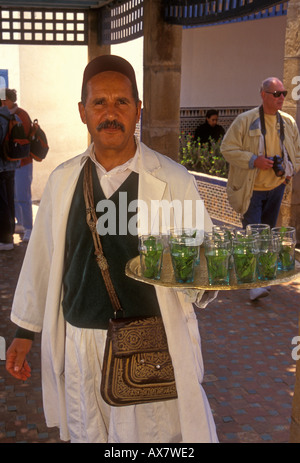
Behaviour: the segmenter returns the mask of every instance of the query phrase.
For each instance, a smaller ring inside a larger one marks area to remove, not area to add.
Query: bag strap
[[[88,158],[84,166],[84,172],[83,189],[86,208],[86,217],[87,223],[91,231],[95,249],[96,260],[102,274],[114,311],[115,318],[122,313],[123,316],[123,310],[120,303],[112,282],[109,271],[109,266],[106,257],[104,256],[100,237],[96,228],[97,220],[97,216],[95,211],[92,176],[92,162],[90,158]]]
[[[264,142],[265,153],[265,157],[267,157],[267,152],[266,141],[265,137],[266,133],[265,123],[264,116],[263,106],[260,106],[259,109],[260,120],[261,126],[261,132],[263,136]]]

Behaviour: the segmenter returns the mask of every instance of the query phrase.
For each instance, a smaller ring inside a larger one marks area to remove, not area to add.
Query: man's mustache
[[[98,125],[96,128],[99,132],[103,129],[107,129],[111,128],[115,129],[119,128],[124,132],[125,132],[125,128],[123,124],[118,122],[117,120],[111,120],[113,121],[106,120]]]

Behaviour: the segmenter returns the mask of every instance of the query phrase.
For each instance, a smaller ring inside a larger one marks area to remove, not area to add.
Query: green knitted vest
[[[94,255],[94,247],[91,232],[87,225],[83,192],[83,171],[82,169],[74,194],[70,209],[66,234],[65,261],[63,284],[64,293],[63,304],[64,318],[74,326],[84,328],[107,329],[109,319],[113,317],[113,309],[99,268]],[[148,316],[161,315],[154,287],[128,278],[125,274],[125,266],[128,260],[138,255],[138,238],[136,234],[119,235],[119,192],[127,192],[127,205],[138,197],[138,174],[132,172],[122,185],[109,199],[115,206],[116,228],[117,234],[108,234],[101,236],[103,251],[108,261],[111,278],[126,317],[137,316]],[[93,185],[95,206],[102,200],[106,200],[97,176],[96,169],[93,163]],[[135,212],[127,213],[128,221],[134,216]],[[122,208],[124,208],[124,202],[122,198]],[[102,213],[97,213],[98,219]]]

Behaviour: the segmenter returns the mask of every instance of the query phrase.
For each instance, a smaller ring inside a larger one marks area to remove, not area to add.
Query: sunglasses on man
[[[272,97],[279,98],[282,94],[285,98],[286,97],[288,92],[286,90],[284,91],[277,91],[271,92],[265,91],[265,93],[271,94],[274,96]]]

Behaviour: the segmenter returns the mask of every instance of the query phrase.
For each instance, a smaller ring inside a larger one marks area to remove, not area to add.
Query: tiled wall
[[[199,192],[208,212],[212,219],[240,227],[242,226],[239,214],[234,211],[228,202],[226,190],[227,180],[195,172],[192,172],[195,176]]]
[[[197,126],[205,122],[205,116],[208,109],[215,109],[219,111],[218,123],[224,127],[225,131],[227,130],[237,115],[250,109],[250,107],[234,107],[230,108],[181,108],[180,113],[180,125],[181,133],[183,132],[193,134]]]

